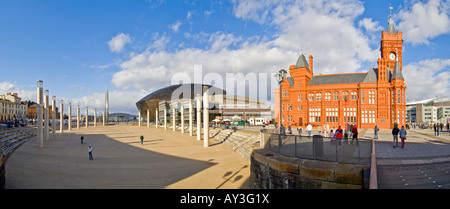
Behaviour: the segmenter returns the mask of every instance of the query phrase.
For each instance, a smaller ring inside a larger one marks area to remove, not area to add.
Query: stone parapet
[[[360,165],[329,162],[323,161],[318,161],[281,156],[267,151],[263,149],[253,150],[251,158],[251,166],[250,187],[256,189],[364,189],[364,175],[363,168],[370,166],[368,165]]]

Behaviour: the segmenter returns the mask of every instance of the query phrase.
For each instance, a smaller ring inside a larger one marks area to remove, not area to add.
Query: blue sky
[[[403,32],[404,44],[403,67],[407,88],[407,100],[412,101],[438,96],[450,96],[450,34],[449,1],[432,0],[428,1],[396,1],[392,0],[370,1],[347,0],[343,1],[291,0],[277,1],[235,0],[225,1],[147,0],[85,0],[71,1],[49,0],[0,0],[0,94],[17,91],[23,99],[36,100],[36,80],[44,79],[44,88],[60,99],[92,108],[103,109],[105,87],[110,91],[110,107],[112,112],[137,112],[135,102],[155,90],[170,84],[172,75],[181,72],[192,74],[194,64],[203,64],[203,73],[271,73],[295,63],[300,51],[314,56],[314,73],[366,72],[372,62],[375,67],[379,54],[381,31],[387,29],[390,3],[394,8],[392,14],[396,29]]]

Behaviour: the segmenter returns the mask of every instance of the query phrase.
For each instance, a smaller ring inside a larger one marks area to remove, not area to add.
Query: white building
[[[415,102],[408,103],[406,104],[407,118],[407,123],[423,123],[427,124],[442,123],[446,124],[450,122],[450,101],[442,102],[435,102],[436,100],[446,98],[445,96],[443,97],[438,97],[424,100]]]
[[[17,93],[8,93],[5,95],[0,95],[0,121],[13,120],[17,120],[26,119],[27,117],[27,106],[25,103],[21,102],[21,98],[20,97],[19,98]]]

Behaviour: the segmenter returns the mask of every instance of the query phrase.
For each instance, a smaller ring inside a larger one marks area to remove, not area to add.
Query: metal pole
[[[181,125],[181,133],[184,133],[184,107],[181,103],[181,115],[180,119]]]
[[[86,120],[84,121],[86,121],[86,125],[85,125],[87,129],[88,127],[88,122],[89,124],[88,115],[88,107],[86,107],[86,117],[85,115]]]
[[[297,157],[296,152],[297,154],[297,137],[295,134],[295,138],[294,149],[294,157]]]
[[[37,132],[38,146],[42,148],[43,146],[43,137],[42,126],[43,120],[42,115],[43,117],[42,111],[43,93],[43,82],[42,80],[38,80],[37,83],[37,117],[38,121],[37,128]]]
[[[204,147],[209,147],[209,105],[208,90],[206,86],[206,88],[204,87],[205,88],[203,96],[203,104],[204,112],[203,117],[204,117],[203,121],[204,125],[203,130],[204,128],[203,136],[204,134]]]
[[[55,134],[56,124],[56,96],[52,96],[52,136],[56,135]]]
[[[60,133],[63,133],[64,125],[64,117],[63,104],[63,100],[60,100]]]
[[[156,128],[158,128],[159,122],[159,112],[157,108],[156,107],[155,114],[155,120]]]
[[[72,118],[71,113],[72,115],[71,103],[69,103],[68,112],[68,131],[71,131],[71,122]]]
[[[48,128],[49,122],[48,110],[49,96],[49,92],[50,91],[46,90],[44,92],[44,122],[44,140],[48,140],[49,138]]]
[[[196,95],[197,99],[197,105],[196,103],[197,111],[197,139],[198,141],[201,140],[201,127],[202,129],[201,124],[201,95],[199,94]]]
[[[193,107],[192,100],[189,100],[189,135],[192,136],[193,136],[193,113],[192,113],[193,111]]]
[[[77,109],[77,129],[81,128],[80,127],[80,107],[78,104]]]

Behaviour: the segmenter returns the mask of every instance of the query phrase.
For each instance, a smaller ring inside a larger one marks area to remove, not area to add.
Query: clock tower
[[[400,66],[401,71],[402,69],[402,48],[403,43],[402,32],[400,31],[396,31],[394,25],[393,21],[391,18],[391,14],[388,23],[389,23],[387,31],[382,31],[381,45],[380,50],[381,56],[381,60],[385,61],[385,63],[389,66],[385,66],[390,68],[390,72],[393,73],[393,68],[395,65],[396,60],[398,59]],[[392,10],[392,7],[389,8]]]
[[[405,120],[404,114],[405,112],[405,91],[404,78],[402,74],[402,54],[403,44],[402,31],[395,31],[394,23],[390,15],[388,23],[388,28],[386,31],[382,31],[381,44],[380,48],[381,58],[377,60],[378,65],[377,96],[377,123],[384,128],[393,128],[394,123],[403,124]]]

